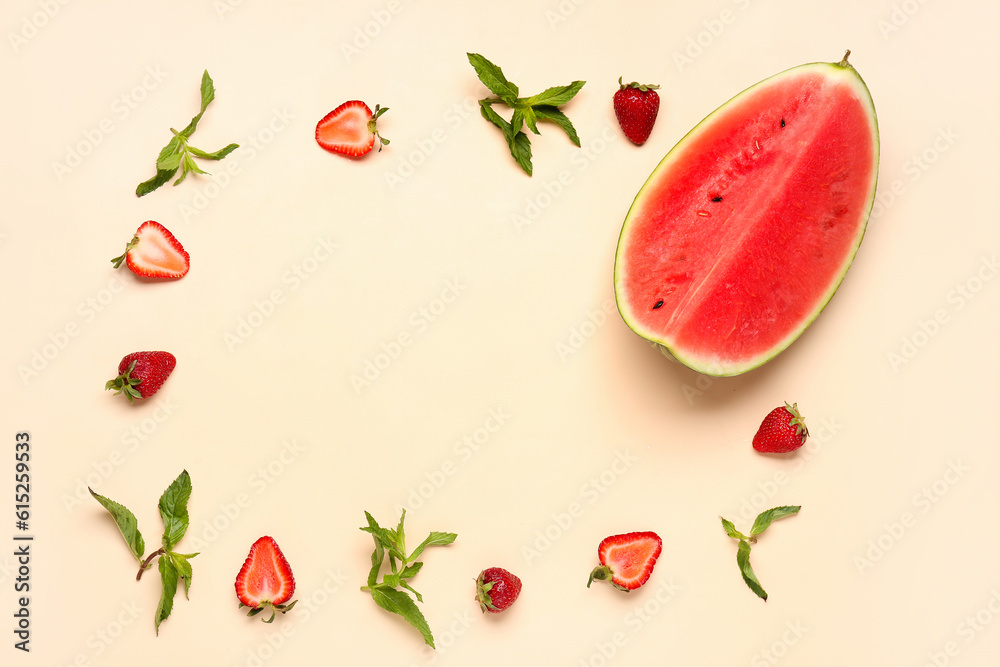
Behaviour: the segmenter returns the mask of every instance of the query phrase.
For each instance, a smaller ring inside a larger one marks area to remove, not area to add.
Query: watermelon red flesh
[[[624,224],[616,262],[616,293],[623,318],[638,334],[666,346],[677,358],[700,371],[715,375],[732,375],[756,367],[785,348],[815,318],[837,288],[860,243],[873,200],[878,158],[878,142],[873,105],[865,85],[849,65],[812,64],[789,70],[748,89],[707,118],[666,156],[637,197]]]

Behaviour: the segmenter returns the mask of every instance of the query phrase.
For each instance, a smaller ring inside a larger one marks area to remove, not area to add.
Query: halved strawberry
[[[236,579],[235,585],[236,593],[240,601],[240,607],[250,607],[249,616],[254,616],[270,606],[272,612],[270,617],[263,622],[268,623],[273,622],[276,610],[285,613],[295,605],[296,601],[286,604],[294,593],[295,583],[291,569],[274,539],[267,535],[258,539],[253,545]]]
[[[127,244],[125,253],[111,260],[115,269],[119,268],[124,260],[132,272],[143,277],[173,279],[178,279],[187,274],[190,266],[189,254],[171,232],[156,221],[145,221],[137,230],[131,241]]]
[[[361,157],[371,152],[377,136],[380,142],[379,150],[390,142],[377,132],[377,119],[389,109],[376,105],[374,113],[363,101],[354,100],[343,103],[325,116],[317,125],[315,135],[317,143],[328,151],[352,157]]]
[[[598,554],[601,565],[592,571],[588,583],[588,588],[593,580],[610,580],[613,586],[626,592],[636,589],[647,581],[662,550],[662,541],[655,532],[635,532],[607,537],[599,545]]]

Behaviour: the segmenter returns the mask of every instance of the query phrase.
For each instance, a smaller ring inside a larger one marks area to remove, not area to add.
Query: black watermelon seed
[[[784,118],[782,118],[780,122],[780,126],[783,128],[785,127],[786,123]]]
[[[655,305],[653,307],[653,311],[662,307],[664,303],[665,302],[661,299],[662,300],[657,301]]]
[[[723,201],[723,197],[721,195],[717,195],[713,197],[712,197],[711,201],[717,203]]]

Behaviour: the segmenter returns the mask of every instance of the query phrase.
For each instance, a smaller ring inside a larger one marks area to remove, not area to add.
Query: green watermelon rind
[[[717,377],[732,377],[760,367],[789,347],[814,321],[825,308],[841,285],[861,245],[875,200],[880,152],[880,140],[876,110],[868,88],[861,76],[847,60],[847,55],[838,63],[815,62],[797,66],[775,74],[742,91],[712,112],[687,133],[663,158],[640,189],[626,215],[619,238],[615,261],[614,280],[616,303],[623,321],[638,335],[657,345],[663,354],[702,374]],[[633,210],[644,201],[643,193],[658,180],[658,175],[668,167],[672,158],[733,103],[757,91],[760,87],[791,74],[800,72],[808,68],[820,69],[824,75],[849,76],[859,99],[868,109],[868,117],[872,125],[874,170],[867,200],[856,238],[847,253],[837,278],[831,282],[827,291],[817,302],[816,308],[774,346],[763,353],[746,359],[740,363],[722,363],[699,356],[689,355],[678,349],[666,338],[639,325],[630,315],[630,310],[622,297],[623,283],[620,275],[624,242],[628,234]]]

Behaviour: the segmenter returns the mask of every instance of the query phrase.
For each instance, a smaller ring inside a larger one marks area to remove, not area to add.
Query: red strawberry
[[[253,545],[235,581],[235,588],[241,607],[251,607],[248,616],[254,616],[267,607],[271,608],[271,616],[263,622],[268,623],[273,622],[276,610],[286,614],[297,602],[286,603],[294,593],[295,583],[291,569],[274,539],[267,535],[258,539]]]
[[[352,157],[361,157],[367,155],[373,148],[377,136],[380,142],[379,152],[382,146],[391,143],[377,132],[377,119],[389,109],[376,105],[374,114],[363,101],[354,100],[346,102],[329,113],[317,124],[315,136],[319,145],[328,151]]]
[[[171,232],[156,221],[145,221],[138,229],[132,239],[126,246],[126,253],[111,260],[115,268],[119,268],[124,260],[132,272],[140,276],[154,278],[177,279],[187,274],[190,266],[189,255]]]
[[[658,94],[654,91],[660,86],[654,85],[644,85],[633,82],[625,85],[620,77],[620,88],[613,96],[613,104],[617,119],[625,134],[635,145],[642,145],[648,138],[652,130],[658,111],[660,101]]]
[[[173,370],[177,362],[173,354],[161,351],[142,351],[128,354],[121,361],[118,367],[118,376],[106,383],[106,390],[114,389],[116,394],[124,394],[131,404],[137,398],[141,399],[150,397],[156,393]]]
[[[588,581],[588,588],[594,579],[603,580],[610,579],[613,586],[626,592],[636,589],[647,581],[662,550],[662,541],[655,532],[635,532],[607,537],[599,544],[598,553],[601,565],[593,570]]]
[[[521,580],[517,576],[502,568],[496,567],[491,567],[482,571],[477,578],[477,594],[476,598],[479,602],[483,612],[499,613],[510,607],[518,597],[522,586]]]
[[[795,404],[790,405],[786,402],[784,407],[775,408],[765,417],[753,439],[753,447],[756,451],[768,453],[786,453],[796,450],[804,444],[808,436],[808,429]]]

